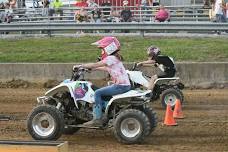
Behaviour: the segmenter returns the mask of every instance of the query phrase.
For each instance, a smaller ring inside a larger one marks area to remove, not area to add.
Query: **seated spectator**
[[[80,0],[76,2],[75,5],[77,7],[88,7],[88,5],[87,0]]]
[[[120,16],[122,21],[125,22],[131,22],[132,20],[132,13],[130,9],[128,7],[127,9],[128,1],[126,0],[123,1],[123,6],[124,8],[121,12]]]
[[[94,6],[94,7],[91,13],[92,13],[91,20],[96,23],[100,23],[101,22],[103,17],[103,13],[101,11],[98,7],[99,6]]]
[[[165,8],[163,5],[160,5],[160,9],[159,10],[156,14],[155,17],[155,21],[160,22],[170,21],[170,12],[166,9]]]
[[[111,12],[111,8],[112,4],[111,4],[110,0],[104,0],[102,4],[100,5],[105,8],[102,9],[102,10],[105,17],[109,17]]]
[[[63,16],[63,10],[60,8],[63,6],[63,2],[62,4],[61,0],[56,0],[52,1],[50,5],[51,5],[52,8],[51,8],[49,13],[51,13],[48,15],[53,16],[53,14],[57,13],[61,15],[59,16]],[[61,21],[61,18],[60,19]]]
[[[88,13],[85,8],[86,7],[81,7],[81,9],[75,12],[74,20],[78,23],[85,22],[89,21],[88,20]]]
[[[5,6],[4,22],[10,23],[11,21],[12,23],[13,16],[13,12],[11,8],[10,10],[10,3],[5,3],[4,7]]]

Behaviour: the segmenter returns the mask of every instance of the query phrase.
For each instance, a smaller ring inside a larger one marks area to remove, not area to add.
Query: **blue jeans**
[[[216,22],[226,22],[225,15],[223,14],[216,14]]]
[[[102,115],[102,106],[105,101],[102,98],[102,96],[111,96],[124,93],[130,90],[131,86],[127,85],[128,86],[124,85],[120,85],[112,84],[114,85],[107,86],[99,89],[95,91],[95,104],[93,108],[93,119],[101,119]]]

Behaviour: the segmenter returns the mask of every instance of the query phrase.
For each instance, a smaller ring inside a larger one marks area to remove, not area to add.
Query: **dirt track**
[[[70,144],[70,152],[77,151],[132,151],[182,151],[228,151],[228,90],[188,90],[184,92],[186,101],[184,104],[183,110],[186,118],[178,121],[178,126],[174,127],[167,127],[162,125],[165,111],[161,107],[160,103],[158,102],[152,104],[158,114],[159,122],[158,126],[151,136],[147,138],[143,144],[139,145],[122,145],[116,141],[110,130],[105,131],[89,130],[82,129],[74,135],[70,136],[62,136],[59,140],[67,140]],[[28,134],[25,127],[26,117],[28,113],[36,103],[36,97],[42,95],[46,91],[43,89],[0,89],[0,113],[2,114],[15,116],[15,120],[7,121],[0,121],[0,140],[10,140],[14,139],[23,140],[31,140],[31,138]]]

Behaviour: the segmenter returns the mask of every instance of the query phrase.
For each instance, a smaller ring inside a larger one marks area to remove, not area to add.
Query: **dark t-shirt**
[[[161,64],[164,66],[164,72],[161,72],[157,74],[158,78],[165,78],[174,77],[176,72],[175,64],[174,63],[173,59],[167,56],[159,55],[155,60],[156,63]]]
[[[128,22],[132,15],[131,11],[129,10],[122,10],[121,14],[121,18],[122,17],[124,22]]]
[[[176,69],[174,63],[173,59],[169,58],[171,57],[161,55],[157,55],[159,56],[155,59],[156,63],[164,65],[165,71],[171,70],[175,70]]]

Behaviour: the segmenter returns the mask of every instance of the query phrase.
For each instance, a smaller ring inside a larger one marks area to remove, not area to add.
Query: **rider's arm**
[[[105,67],[106,65],[104,62],[100,61],[95,63],[90,63],[81,65],[81,67],[89,69],[93,69],[101,67]]]
[[[107,68],[105,67],[97,67],[99,68],[95,68],[94,70],[107,71]]]
[[[138,63],[138,65],[151,64],[155,64],[155,61],[153,60],[146,60],[148,61],[143,61]]]

